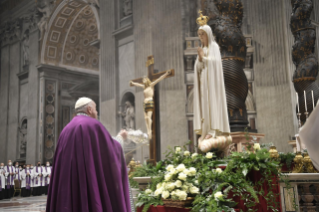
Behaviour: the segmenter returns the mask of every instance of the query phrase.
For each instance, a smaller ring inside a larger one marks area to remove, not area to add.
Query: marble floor
[[[47,196],[39,196],[35,197],[28,197],[24,198],[20,197],[16,197],[6,200],[1,200],[0,203],[0,212],[45,212],[46,206]]]

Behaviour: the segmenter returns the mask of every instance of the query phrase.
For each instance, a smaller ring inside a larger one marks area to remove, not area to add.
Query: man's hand
[[[119,134],[125,141],[127,138],[127,131],[125,130],[121,130]]]

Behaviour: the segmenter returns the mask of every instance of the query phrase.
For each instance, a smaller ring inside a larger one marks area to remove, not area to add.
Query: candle
[[[296,95],[297,105],[298,113],[300,113],[299,108],[299,100],[298,93],[296,91]]]
[[[307,111],[307,106],[306,97],[306,93],[304,89],[304,94],[305,108],[306,113]]]
[[[313,89],[312,91],[312,97],[313,109],[313,111],[315,107],[314,102],[314,98]]]

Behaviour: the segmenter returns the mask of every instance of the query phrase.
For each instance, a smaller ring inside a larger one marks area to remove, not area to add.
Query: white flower
[[[195,176],[196,174],[196,169],[193,167],[192,167],[188,169],[189,171],[188,175],[191,176]]]
[[[184,151],[184,156],[190,156],[190,152],[188,151]]]
[[[179,172],[183,172],[186,168],[184,164],[179,164],[176,168],[177,171]]]
[[[187,185],[183,185],[182,188],[182,190],[188,192],[189,188]]]
[[[261,148],[259,143],[255,143],[253,147],[255,151],[262,149]]]
[[[176,188],[177,187],[181,187],[182,186],[182,182],[179,180],[178,179],[175,183]]]
[[[198,183],[198,180],[195,180],[195,184],[198,185],[199,181]]]
[[[187,175],[183,173],[179,173],[178,178],[179,179],[185,181],[186,181]]]
[[[166,186],[166,188],[167,190],[172,191],[175,187],[175,183],[168,183]]]
[[[180,153],[181,151],[181,147],[176,147],[175,149],[175,153]]]
[[[184,174],[189,175],[189,170],[187,169],[186,168],[183,172]]]
[[[169,173],[167,174],[166,174],[164,178],[165,178],[165,181],[167,181],[171,180],[172,176],[173,175]]]
[[[198,153],[193,153],[191,157],[193,158],[191,159],[193,159],[198,156]]]
[[[212,152],[208,152],[207,154],[206,152],[206,158],[211,159],[213,157],[213,153]]]
[[[222,192],[218,191],[220,192],[216,192],[214,195],[216,201],[220,201],[218,200],[223,197],[223,196]]]
[[[172,165],[168,165],[166,168],[167,171],[170,171],[174,169],[174,166]]]
[[[163,190],[162,186],[161,188],[160,188],[156,190],[155,190],[154,194],[156,195],[154,196],[157,196],[161,194],[162,194]]]
[[[199,192],[199,188],[198,188],[194,186],[190,188],[190,193],[193,194],[198,194]]]
[[[171,194],[167,191],[163,191],[162,193],[162,197],[163,199],[167,199],[170,195]]]
[[[151,194],[152,192],[152,190],[148,189],[146,189],[145,192],[147,194]]]
[[[158,189],[162,187],[162,183],[158,183],[156,186],[156,189]]]
[[[216,170],[215,171],[220,174],[221,173],[223,172],[221,168],[216,168]]]
[[[173,175],[178,173],[178,171],[177,170],[173,168],[173,170],[172,168],[169,172],[169,174]]]
[[[187,196],[187,193],[184,191],[179,191],[177,194],[177,195],[179,198],[179,200],[186,200]]]

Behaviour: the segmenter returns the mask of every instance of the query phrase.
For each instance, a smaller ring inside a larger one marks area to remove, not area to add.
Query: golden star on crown
[[[200,16],[200,17],[197,18],[196,23],[200,25],[201,26],[202,26],[206,25],[209,19],[209,17],[207,16],[203,16],[202,12],[200,9],[199,12],[198,12]]]

